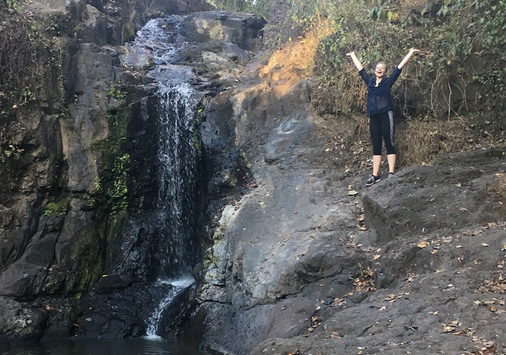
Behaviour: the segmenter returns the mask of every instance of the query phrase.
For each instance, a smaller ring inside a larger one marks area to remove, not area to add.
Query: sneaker
[[[379,182],[382,179],[378,176],[371,175],[366,182],[366,186],[371,186],[375,183]]]

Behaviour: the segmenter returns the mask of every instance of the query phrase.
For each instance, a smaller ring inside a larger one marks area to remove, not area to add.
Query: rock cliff
[[[336,143],[335,131],[350,122],[317,115],[310,105],[315,86],[308,69],[317,43],[309,39],[294,41],[275,53],[260,51],[263,20],[255,16],[214,11],[187,16],[181,27],[189,43],[179,54],[179,63],[192,66],[192,83],[202,96],[200,135],[204,184],[196,194],[208,198],[192,206],[202,214],[194,221],[202,254],[194,270],[197,284],[179,297],[178,304],[188,309],[183,320],[179,312],[168,311],[164,332],[177,325],[186,338],[199,342],[210,352],[227,354],[428,353],[489,353],[505,351],[505,234],[506,159],[504,149],[470,151],[446,156],[431,166],[412,166],[370,188],[363,187],[364,171],[351,169],[341,160],[350,148]],[[123,45],[148,18],[210,9],[199,1],[137,2],[132,7],[120,2],[33,2],[29,10],[51,23],[62,40],[61,73],[42,81],[41,97],[32,100],[26,93],[18,103],[1,95],[1,186],[3,200],[0,205],[0,340],[36,340],[44,336],[131,337],[145,334],[145,316],[164,290],[145,287],[156,279],[157,238],[151,224],[157,190],[154,138],[158,129],[153,120],[157,113],[153,81],[146,73],[155,65],[149,58],[129,52]],[[64,86],[50,97],[51,88]]]
[[[214,199],[210,209],[211,231],[193,315],[194,320],[205,319],[203,335],[198,338],[211,353],[238,354],[370,354],[384,352],[391,354],[420,353],[505,352],[506,340],[502,331],[506,320],[504,268],[506,253],[504,195],[505,191],[506,153],[505,149],[471,151],[443,156],[433,166],[411,166],[369,188],[364,187],[366,171],[352,171],[339,160],[339,149],[334,149],[336,125],[347,124],[319,117],[311,109],[310,103],[314,85],[304,74],[305,55],[298,44],[292,44],[266,59],[253,62],[244,73],[236,88],[221,95],[206,106],[202,137],[214,171],[208,188]],[[226,195],[232,191],[243,191],[238,195]]]
[[[37,340],[43,335],[68,336],[81,309],[82,298],[103,275],[119,273],[121,277],[109,279],[97,288],[99,294],[149,280],[153,262],[149,243],[143,237],[142,222],[137,221],[139,215],[153,210],[152,201],[157,192],[153,182],[153,159],[155,147],[150,143],[157,130],[149,118],[156,115],[151,80],[144,75],[150,63],[135,73],[120,65],[121,45],[132,37],[150,17],[210,9],[209,5],[201,1],[137,2],[95,2],[91,3],[59,1],[41,2],[33,1],[0,8],[2,23],[2,44],[18,37],[18,47],[13,47],[12,56],[2,51],[3,62],[1,103],[1,187],[3,200],[0,206],[1,233],[0,242],[0,338],[14,340]],[[97,335],[109,332],[109,336],[143,335],[145,324],[137,313],[137,318],[117,329],[99,331]],[[138,303],[149,303],[149,294]],[[139,255],[132,263],[127,260],[133,255]]]

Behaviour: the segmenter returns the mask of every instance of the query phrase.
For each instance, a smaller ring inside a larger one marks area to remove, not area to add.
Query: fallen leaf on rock
[[[431,251],[431,254],[435,254],[439,251],[435,249]]]
[[[359,230],[364,231],[365,231],[368,229],[364,226],[359,226],[361,225],[357,226],[359,229]]]
[[[330,305],[332,307],[340,306],[344,304],[345,303],[343,299],[337,298],[336,297]]]
[[[482,246],[485,247],[489,247],[489,244],[485,243],[482,243]]]
[[[341,334],[335,331],[332,331],[331,336],[331,338],[342,338],[342,336],[340,335]]]
[[[461,207],[460,210],[462,212],[466,212],[469,210],[467,208]]]
[[[395,301],[396,295],[394,294],[390,294],[383,300],[386,301],[393,302]]]
[[[298,254],[295,256],[297,261],[298,259],[299,261],[299,258],[305,255],[307,254],[305,253],[309,252],[307,250],[303,252],[299,254]]]
[[[314,239],[316,238],[316,234],[311,234],[310,237]]]
[[[373,260],[378,260],[381,256],[379,253],[378,255],[374,255]]]
[[[498,310],[499,309],[495,306],[490,306],[489,309],[491,312],[497,312]]]
[[[483,354],[494,354],[496,350],[496,346],[495,342],[491,341],[486,341],[488,342],[483,343],[483,347],[481,349],[483,352]]]
[[[419,243],[418,246],[419,248],[423,248],[429,245],[429,243],[425,241],[423,241]]]
[[[381,311],[386,310],[386,306],[384,306],[382,307],[377,311]]]
[[[261,201],[258,203],[262,206],[266,203],[262,201]]]
[[[349,192],[348,190],[348,195],[350,196],[354,196],[358,194],[359,193],[355,190],[350,190]]]

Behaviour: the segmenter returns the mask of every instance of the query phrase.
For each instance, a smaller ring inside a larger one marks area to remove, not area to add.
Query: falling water
[[[129,57],[123,58],[127,62],[133,58],[151,58],[157,65],[147,74],[154,79],[157,85],[158,109],[157,136],[155,144],[157,144],[158,196],[155,204],[156,214],[154,222],[160,243],[153,252],[156,265],[153,266],[158,280],[155,286],[162,287],[166,293],[147,321],[147,337],[157,337],[159,324],[165,309],[170,306],[175,297],[195,282],[190,273],[193,247],[191,235],[192,221],[192,187],[195,182],[196,170],[196,151],[194,141],[194,122],[196,106],[200,97],[188,82],[193,76],[191,68],[174,64],[177,59],[178,50],[186,45],[184,39],[178,32],[182,17],[172,16],[167,18],[151,20],[137,35],[136,39],[129,47]]]

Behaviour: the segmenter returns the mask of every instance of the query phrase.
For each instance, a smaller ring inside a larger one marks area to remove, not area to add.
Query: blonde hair
[[[381,64],[382,65],[386,68],[384,69],[387,70],[387,66],[384,62],[380,61],[381,62],[377,62],[376,67]]]

